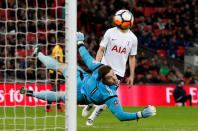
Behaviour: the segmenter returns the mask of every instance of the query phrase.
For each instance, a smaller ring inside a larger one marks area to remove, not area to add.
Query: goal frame
[[[77,72],[77,58],[76,41],[77,21],[77,4],[76,0],[65,0],[65,10],[66,8],[65,15],[65,39],[65,50],[66,58],[65,56],[66,68],[66,73],[67,71],[66,78],[66,91],[65,89],[66,97],[65,103],[66,108],[65,119],[65,127],[66,131],[76,131],[77,129],[77,105],[76,107],[77,99]]]

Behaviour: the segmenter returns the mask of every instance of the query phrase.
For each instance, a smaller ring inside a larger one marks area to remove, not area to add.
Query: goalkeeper
[[[156,115],[156,108],[153,106],[149,106],[142,111],[139,111],[135,113],[132,113],[124,112],[120,103],[117,96],[116,88],[116,84],[118,84],[118,80],[116,76],[112,70],[110,66],[104,65],[99,62],[96,62],[90,55],[84,46],[84,35],[81,33],[77,33],[77,37],[78,49],[81,56],[86,65],[94,72],[90,75],[83,70],[78,66],[77,69],[77,104],[90,104],[92,103],[97,105],[106,104],[112,113],[121,121],[135,120],[140,118],[144,118]],[[28,96],[35,97],[40,99],[49,101],[53,102],[57,102],[61,101],[65,102],[65,93],[48,91],[36,92],[29,90],[24,87],[20,88],[20,93]],[[52,58],[48,56],[43,55],[40,51],[38,55],[38,57],[41,62],[46,65],[46,67],[53,70],[57,70],[61,71],[64,76],[66,75],[66,71],[65,67],[66,65],[58,62]]]

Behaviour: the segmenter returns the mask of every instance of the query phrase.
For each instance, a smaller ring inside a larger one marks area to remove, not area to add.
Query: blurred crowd
[[[46,0],[26,0],[28,1],[20,0],[11,0],[7,1],[3,0],[0,3],[0,41],[1,45],[0,48],[0,81],[13,82],[13,80],[17,81],[30,80],[46,80],[47,76],[47,72],[42,64],[35,58],[31,57],[31,55],[36,44],[43,46],[43,52],[48,55],[50,55],[52,49],[55,44],[61,44],[64,49],[65,35],[65,22],[63,14],[64,10],[64,0],[59,0],[55,2],[54,0],[48,0],[46,3]]]
[[[198,2],[195,0],[190,1],[186,0],[175,0],[177,1],[166,0],[162,1],[158,0],[112,0],[108,1],[104,0],[78,0],[77,5],[78,10],[77,15],[77,25],[78,31],[85,33],[86,46],[92,56],[95,57],[101,40],[104,33],[107,29],[113,27],[112,19],[115,12],[120,9],[128,9],[133,13],[135,20],[132,30],[138,38],[138,44],[156,52],[156,55],[148,58],[144,52],[138,52],[136,65],[135,78],[135,83],[138,84],[156,83],[157,84],[162,83],[169,84],[173,83],[179,79],[184,79],[189,84],[198,84],[198,72],[194,73],[192,72],[190,67],[183,71],[174,66],[169,64],[167,57],[177,60],[182,60],[187,47],[194,47],[193,42],[197,41],[198,36]],[[0,81],[27,80],[44,80],[48,79],[47,72],[42,64],[30,55],[32,54],[33,48],[37,43],[43,46],[43,52],[49,55],[53,46],[59,43],[64,49],[65,35],[65,20],[64,0],[16,0],[1,0],[0,3]],[[78,63],[84,68],[86,68],[78,55],[79,59]],[[130,74],[127,67],[126,73],[126,77]]]
[[[197,70],[194,74],[193,72],[191,68],[192,67],[188,67],[182,72],[174,65],[170,64],[167,60],[163,59],[160,59],[158,55],[152,56],[154,57],[150,59],[142,52],[143,53],[139,54],[138,59],[136,63],[136,67],[135,72],[136,76],[135,79],[135,83],[142,84],[162,84],[160,83],[167,84],[173,84],[177,82],[179,80],[184,80],[186,84],[198,84],[198,72]],[[129,76],[129,74],[126,74],[126,76]],[[129,72],[128,70],[127,72]]]

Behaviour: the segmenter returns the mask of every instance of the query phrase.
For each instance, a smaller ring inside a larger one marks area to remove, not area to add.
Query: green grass
[[[85,124],[87,118],[82,118],[81,115],[82,108],[78,107],[78,128],[77,126],[78,131],[198,131],[198,107],[157,107],[157,115],[151,118],[141,119],[137,122],[138,121],[131,121],[121,122],[114,117],[108,109],[105,110],[101,115],[101,116],[96,119],[93,127],[87,127]],[[63,131],[65,122],[64,119],[64,113],[58,113],[54,112],[52,113],[48,113],[44,112],[44,107],[0,107],[0,131],[3,130],[9,131],[12,130],[36,130],[41,131],[47,129],[46,131]],[[125,107],[123,111],[131,112],[135,112],[143,109],[143,107]],[[14,118],[15,115],[15,120]]]

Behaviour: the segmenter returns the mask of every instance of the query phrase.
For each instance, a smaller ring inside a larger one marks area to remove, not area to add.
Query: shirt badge
[[[115,107],[118,107],[119,105],[117,100],[115,100],[114,103]]]

